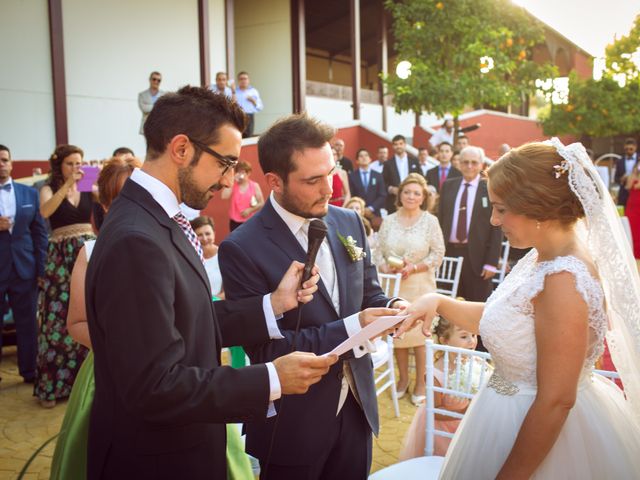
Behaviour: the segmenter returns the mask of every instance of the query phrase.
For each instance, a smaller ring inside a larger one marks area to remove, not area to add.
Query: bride
[[[512,247],[533,249],[520,261],[486,303],[462,302],[436,294],[427,294],[413,304],[398,334],[423,318],[426,335],[433,316],[440,314],[464,330],[480,333],[495,362],[495,373],[474,399],[447,453],[440,479],[628,479],[640,476],[640,284],[633,256],[610,197],[581,144],[565,147],[555,138],[551,142],[527,144],[506,154],[487,171],[493,224],[501,227]],[[605,335],[625,389],[624,393],[613,383],[592,372],[594,364],[603,352]]]

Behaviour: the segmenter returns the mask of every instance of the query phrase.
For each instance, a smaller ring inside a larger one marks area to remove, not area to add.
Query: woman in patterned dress
[[[66,322],[70,288],[70,275],[77,256],[85,241],[95,238],[90,221],[94,194],[90,192],[80,192],[76,185],[83,175],[81,168],[83,152],[80,148],[72,145],[59,145],[50,157],[51,173],[47,184],[40,191],[40,210],[43,217],[48,219],[51,225],[52,231],[49,241],[43,289],[44,295],[39,305],[40,331],[38,343],[37,372],[34,393],[44,408],[54,408],[56,401],[68,397],[79,369],[88,353],[87,349],[73,340],[67,331]]]

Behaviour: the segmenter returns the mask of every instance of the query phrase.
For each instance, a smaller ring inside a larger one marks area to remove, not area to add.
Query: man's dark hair
[[[157,75],[162,76],[160,72],[156,71],[152,71],[150,74],[149,78],[154,77],[152,76]]]
[[[294,171],[296,167],[292,158],[294,153],[301,152],[308,148],[321,148],[331,140],[335,134],[334,128],[304,114],[296,114],[285,117],[277,122],[259,138],[258,147],[259,163],[264,173],[275,173],[286,183],[290,172]]]
[[[406,140],[404,136],[400,134],[396,134],[392,139],[392,143],[397,141],[401,140],[406,142]]]
[[[358,158],[361,152],[364,152],[369,153],[367,149],[365,148],[360,148],[359,150],[358,148],[356,155],[356,159]]]
[[[635,138],[630,137],[626,139],[625,138],[624,145],[632,145],[637,146],[637,142],[636,142]]]
[[[118,147],[113,151],[112,156],[114,157],[126,154],[130,154],[135,157],[133,150],[127,147]]]
[[[219,76],[224,75],[226,77],[227,77],[227,73],[223,71],[220,71],[216,73],[215,78],[217,79]]]
[[[0,144],[0,151],[7,151],[9,155],[9,159],[11,159],[11,152],[9,148],[7,146]]]
[[[382,149],[386,149],[390,148],[386,145],[381,145],[377,147],[378,150]]]
[[[191,226],[193,230],[197,230],[197,229],[207,225],[211,226],[212,229],[215,233],[215,228],[213,219],[211,217],[202,215],[204,216],[199,216],[190,221]]]
[[[147,160],[157,159],[166,149],[172,138],[180,134],[186,135],[194,140],[206,145],[218,143],[220,134],[219,129],[225,125],[230,125],[243,133],[246,123],[246,116],[237,103],[217,94],[205,87],[196,87],[187,85],[174,93],[167,93],[157,100],[144,125],[144,134],[147,145]],[[192,163],[196,164],[202,152],[198,146],[194,144],[195,155]]]
[[[243,75],[245,75],[249,76],[249,73],[245,71],[240,71],[242,72],[239,72],[237,76],[238,78]]]
[[[429,149],[428,148],[423,146],[424,147],[418,147],[418,152],[427,151],[427,153],[429,153]]]
[[[446,141],[442,141],[444,142],[439,143],[437,147],[438,151],[444,145],[449,146],[452,150],[453,151],[454,149],[452,144]]]

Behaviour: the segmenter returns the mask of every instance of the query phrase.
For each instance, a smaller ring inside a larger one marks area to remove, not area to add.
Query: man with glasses
[[[155,71],[150,74],[149,81],[149,88],[139,93],[138,98],[138,106],[142,113],[142,116],[139,133],[143,135],[144,133],[144,124],[156,101],[159,98],[167,92],[160,90],[160,85],[162,81],[162,76],[159,72]]]
[[[477,147],[470,146],[463,149],[460,154],[460,168],[462,175],[445,180],[441,187],[438,216],[445,240],[447,256],[464,257],[458,295],[470,301],[486,301],[491,291],[491,279],[496,273],[501,248],[502,234],[500,228],[492,226],[490,222],[491,210],[486,182],[480,175],[483,165],[483,151]]]
[[[633,138],[627,138],[624,143],[624,155],[617,161],[615,173],[615,182],[620,186],[618,196],[618,205],[626,206],[628,195],[628,191],[625,186],[628,175],[631,173],[638,160],[637,151],[637,141]]]
[[[245,126],[245,115],[237,104],[205,88],[187,86],[158,100],[143,126],[148,151],[142,169],[136,169],[109,210],[89,262],[85,287],[88,321],[95,361],[95,398],[90,418],[87,479],[135,478],[188,479],[226,478],[226,423],[263,422],[273,413],[272,402],[284,395],[305,393],[337,360],[336,356],[320,357],[310,353],[296,352],[241,369],[220,366],[220,348],[233,345],[252,346],[267,343],[280,333],[275,319],[285,312],[311,300],[320,277],[315,273],[300,291],[303,263],[292,262],[276,288],[270,293],[240,300],[212,302],[210,285],[203,263],[200,241],[179,208],[180,201],[195,209],[203,209],[219,189],[231,186],[241,147],[241,134]]]

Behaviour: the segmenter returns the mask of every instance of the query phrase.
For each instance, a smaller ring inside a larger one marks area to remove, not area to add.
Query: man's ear
[[[195,152],[193,146],[186,135],[180,134],[173,137],[168,144],[167,151],[174,164],[179,168],[186,167],[190,164]]]
[[[284,189],[284,182],[278,174],[271,172],[265,174],[265,179],[269,188],[276,193],[281,194]]]

